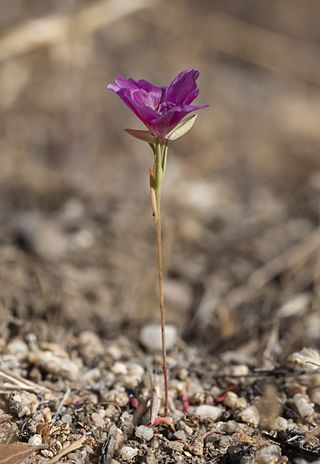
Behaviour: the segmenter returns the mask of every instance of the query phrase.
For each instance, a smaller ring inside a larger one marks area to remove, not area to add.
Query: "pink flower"
[[[154,136],[159,137],[164,137],[177,126],[177,125],[187,114],[206,107],[207,105],[196,106],[191,104],[198,95],[199,91],[196,81],[200,73],[196,70],[185,70],[178,74],[176,78],[166,87],[157,87],[144,80],[126,79],[119,75],[115,80],[115,84],[109,84],[108,88],[117,94],[145,125]]]

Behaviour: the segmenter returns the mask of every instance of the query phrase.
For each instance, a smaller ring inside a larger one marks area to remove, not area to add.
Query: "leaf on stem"
[[[137,139],[141,140],[150,144],[151,143],[152,144],[156,143],[156,138],[150,131],[146,130],[138,130],[132,129],[126,128],[128,129],[124,129],[128,134]]]
[[[186,134],[192,127],[194,123],[197,116],[197,114],[193,114],[193,115],[188,117],[180,122],[166,137],[167,140],[175,140]]]

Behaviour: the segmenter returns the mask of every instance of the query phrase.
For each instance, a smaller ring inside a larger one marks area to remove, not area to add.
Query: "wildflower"
[[[144,80],[126,79],[119,75],[115,80],[115,84],[109,84],[108,88],[117,94],[144,124],[155,137],[165,138],[183,119],[187,114],[206,107],[206,105],[195,106],[191,104],[198,95],[199,91],[196,82],[199,76],[199,71],[191,69],[180,72],[172,82],[167,87],[158,87]]]
[[[126,79],[119,75],[115,80],[115,84],[109,84],[108,88],[117,94],[145,125],[148,130],[125,129],[129,134],[148,143],[152,150],[154,157],[154,164],[149,173],[151,204],[152,212],[156,228],[157,256],[157,262],[159,293],[159,304],[161,320],[161,335],[164,388],[164,415],[167,415],[169,402],[168,391],[168,372],[166,346],[165,311],[163,280],[163,270],[161,220],[160,208],[162,185],[165,173],[169,141],[177,139],[190,130],[196,118],[196,114],[188,115],[195,111],[206,107],[207,105],[196,106],[191,104],[200,92],[196,83],[200,73],[196,70],[185,70],[178,74],[176,78],[166,87],[157,87],[144,80]]]

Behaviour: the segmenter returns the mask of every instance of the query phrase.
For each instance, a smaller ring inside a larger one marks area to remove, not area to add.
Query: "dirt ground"
[[[320,61],[319,2],[315,0],[244,0],[74,1],[9,0],[0,4],[0,358],[3,383],[0,387],[0,445],[18,442],[39,446],[28,462],[47,463],[78,439],[79,448],[58,462],[159,462],[262,462],[300,462],[319,460],[319,416],[317,359],[320,340],[319,196],[320,192]],[[153,162],[147,147],[123,133],[125,127],[139,128],[138,121],[105,86],[119,74],[147,79],[160,85],[169,82],[180,70],[192,67],[201,70],[199,103],[210,104],[199,116],[191,133],[171,145],[163,195],[167,317],[178,329],[178,339],[170,354],[172,423],[149,426],[153,382],[161,392],[158,355],[139,345],[139,331],[145,324],[158,321],[154,232],[148,196],[148,166]],[[150,441],[136,433],[141,424],[154,433]],[[199,414],[198,407],[207,405],[220,409],[220,414],[212,410]],[[273,414],[264,413],[263,403],[275,404]],[[138,452],[126,455],[125,445]],[[301,355],[302,347],[315,349]],[[242,412],[251,407],[249,411],[249,421]]]

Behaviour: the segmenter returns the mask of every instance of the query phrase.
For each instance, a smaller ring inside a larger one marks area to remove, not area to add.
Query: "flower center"
[[[157,112],[161,114],[161,115],[166,112],[170,109],[177,105],[173,104],[175,103],[169,102],[164,102],[160,104],[157,109]]]

